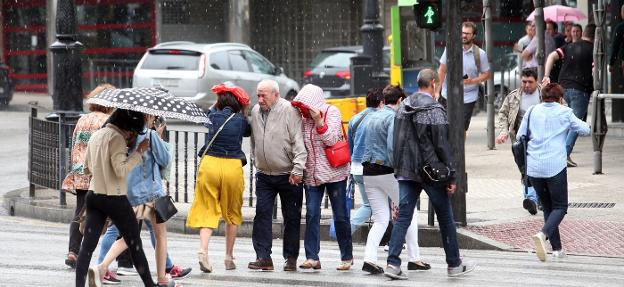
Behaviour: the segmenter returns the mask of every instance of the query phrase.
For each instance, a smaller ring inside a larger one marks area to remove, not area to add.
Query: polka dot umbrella
[[[152,115],[161,116],[167,118],[173,118],[191,122],[202,123],[209,122],[207,115],[194,103],[182,98],[176,97],[165,90],[156,88],[127,88],[123,89],[107,89],[88,99],[86,103],[93,104],[97,104],[102,106],[118,108],[136,111]]]

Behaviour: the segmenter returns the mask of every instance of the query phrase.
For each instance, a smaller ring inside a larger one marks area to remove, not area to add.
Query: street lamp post
[[[53,91],[52,96],[54,113],[46,117],[55,120],[59,118],[59,113],[64,113],[67,119],[75,119],[83,111],[82,92],[82,66],[80,53],[83,48],[83,44],[77,41],[76,24],[76,15],[74,2],[71,0],[58,0],[57,8],[56,27],[56,40],[49,48],[52,54],[53,74]]]
[[[493,72],[487,81],[487,145],[490,150],[495,149],[495,123],[494,119],[495,115],[494,104],[495,95],[493,77]],[[493,54],[493,50],[492,19],[492,14],[491,10],[492,4],[490,0],[483,0],[483,4],[485,33],[486,48],[488,61],[490,64]],[[501,91],[503,85],[501,79]]]

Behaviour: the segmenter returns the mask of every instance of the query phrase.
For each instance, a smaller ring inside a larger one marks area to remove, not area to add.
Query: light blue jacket
[[[527,172],[528,176],[536,178],[549,178],[555,176],[565,168],[567,163],[566,160],[567,155],[566,148],[566,137],[569,130],[575,131],[582,135],[589,135],[590,129],[589,125],[575,116],[570,108],[563,106],[558,103],[544,103],[533,106],[524,116],[517,135],[518,139],[527,133],[527,122],[530,115],[530,138],[528,143]]]
[[[352,117],[352,118],[349,122],[347,136],[348,140],[349,148],[351,152],[351,161],[356,162],[360,162],[364,152],[364,142],[366,137],[365,132],[365,128],[371,114],[369,114],[375,112],[375,108],[368,107],[367,108]],[[361,123],[357,126],[357,130],[358,131],[354,130],[354,125],[359,122]],[[360,121],[360,120],[363,115],[367,115]]]
[[[156,131],[150,129],[146,129],[146,133],[138,136],[136,143],[130,152],[134,151],[142,140],[149,136],[150,141],[150,147],[143,155],[143,161],[129,173],[127,177],[128,191],[128,199],[131,205],[135,206],[149,202],[165,195],[163,188],[160,170],[160,166],[167,166],[170,160],[166,143],[160,137]]]
[[[389,167],[394,167],[392,162],[393,148],[393,141],[394,119],[396,112],[389,106],[384,106],[384,107],[368,116],[368,120],[365,132],[366,136],[364,144],[365,150],[362,159],[362,163],[366,162],[373,163]]]

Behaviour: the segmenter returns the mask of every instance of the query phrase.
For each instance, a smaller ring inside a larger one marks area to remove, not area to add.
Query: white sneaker
[[[389,245],[385,245],[383,249],[386,253],[387,252],[389,251]],[[403,244],[403,245],[402,249],[405,250],[406,248],[406,244]]]
[[[545,260],[546,262],[546,245],[545,240],[546,242],[546,237],[544,233],[540,231],[540,232],[532,236],[533,242],[534,240],[536,254],[539,260],[544,262]]]
[[[557,250],[552,252],[553,259],[558,260],[559,260],[563,259],[567,257],[566,253],[562,250]]]

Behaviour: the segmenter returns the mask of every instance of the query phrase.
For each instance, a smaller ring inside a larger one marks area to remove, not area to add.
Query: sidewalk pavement
[[[457,228],[461,249],[532,250],[533,246],[530,236],[538,232],[543,223],[542,213],[531,217],[522,207],[523,192],[510,149],[510,142],[497,146],[495,150],[488,150],[486,143],[486,113],[481,113],[473,118],[466,142],[466,169],[468,174],[467,213],[468,227]],[[571,207],[560,228],[564,249],[571,254],[616,257],[624,257],[624,190],[620,185],[624,177],[624,138],[608,136],[605,141],[603,155],[603,175],[593,175],[593,155],[591,137],[578,138],[572,157],[580,166],[568,169],[569,203],[574,206],[586,206],[581,208]],[[66,207],[59,206],[58,191],[37,190],[35,198],[28,198],[28,189],[12,191],[5,196],[4,205],[11,214],[60,222],[69,222],[72,217],[75,198],[68,194]],[[437,227],[427,227],[427,195],[423,192],[421,198],[423,210],[419,211],[420,240],[421,246],[442,246]],[[187,229],[184,224],[191,203],[176,203],[179,212],[168,224],[168,229],[173,232],[194,233],[197,231]],[[240,236],[250,236],[255,208],[243,206],[244,221],[239,231]],[[321,233],[324,240],[328,240],[328,230],[331,217],[331,209],[322,209],[322,224]],[[274,238],[282,238],[281,217],[279,213],[273,225]],[[363,228],[354,234],[354,242],[365,242],[367,228]],[[590,203],[611,203],[602,208]],[[302,224],[305,224],[305,207],[302,213]],[[356,192],[356,208],[360,201],[358,192]],[[216,234],[221,234],[224,228],[220,227]]]

